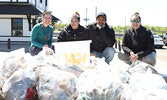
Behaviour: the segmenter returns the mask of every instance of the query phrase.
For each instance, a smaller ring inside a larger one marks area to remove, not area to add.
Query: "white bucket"
[[[84,64],[89,63],[90,59],[90,42],[92,41],[88,40],[84,40],[86,41],[74,41],[70,42],[72,41],[68,42],[54,42],[53,44],[55,48],[55,53],[56,57],[58,57],[59,64],[63,65],[76,64]]]

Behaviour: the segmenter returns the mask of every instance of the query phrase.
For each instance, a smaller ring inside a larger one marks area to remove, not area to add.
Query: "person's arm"
[[[61,42],[68,40],[66,38],[66,30],[64,28],[60,33],[58,37],[58,40],[56,41]]]
[[[147,43],[146,42],[147,46],[147,49],[136,54],[140,57],[143,57],[153,52],[154,48],[154,39],[152,34],[150,30],[146,30],[147,34],[146,35],[147,39],[146,37]]]
[[[125,53],[130,54],[130,53],[132,50],[128,47],[129,43],[128,44],[130,36],[128,36],[128,30],[126,30],[123,37],[122,44],[122,48]]]
[[[75,33],[75,38],[74,36],[75,39],[74,40],[78,41],[85,40],[89,40],[89,36],[88,29],[87,29],[84,27],[80,25],[79,25],[78,29],[74,32],[71,33]]]
[[[39,34],[38,28],[35,26],[32,31],[31,36],[31,44],[39,48],[42,48],[43,46],[43,44],[39,43],[37,39],[37,38]],[[41,34],[40,33],[40,35],[41,35]]]
[[[116,41],[115,37],[115,33],[113,29],[114,28],[110,28],[106,23],[106,26],[103,28],[99,29],[102,34],[101,34],[105,41],[108,46],[113,47],[113,45],[114,45]],[[106,28],[106,29],[105,30],[105,28]]]
[[[48,41],[48,45],[51,49],[52,47],[53,37],[53,33],[54,31],[52,27],[49,29],[51,30],[50,34],[50,38],[52,38]]]
[[[84,40],[90,40],[90,37],[88,29],[85,28],[84,35],[84,37],[85,35]]]
[[[92,25],[87,25],[89,26],[86,26],[87,31],[88,29],[88,36],[90,41],[91,39],[90,48],[90,53],[94,53],[93,52],[93,50],[91,44],[92,46],[93,39],[93,35],[92,34],[94,33],[94,29],[93,29]],[[94,54],[92,54],[92,55],[93,55]]]

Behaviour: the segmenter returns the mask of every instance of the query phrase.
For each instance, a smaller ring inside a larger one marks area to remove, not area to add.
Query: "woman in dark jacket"
[[[152,34],[150,30],[146,28],[141,25],[141,19],[139,15],[139,13],[134,13],[136,14],[133,14],[130,21],[131,21],[131,25],[132,27],[127,29],[125,32],[123,39],[122,46],[124,53],[121,53],[121,51],[118,55],[119,58],[129,64],[134,61],[139,60],[140,60],[149,64],[153,66],[156,64],[156,55],[154,47],[154,39]]]
[[[60,33],[60,35],[58,37],[58,42],[71,41],[76,41],[85,40],[89,40],[89,36],[88,31],[87,29],[80,25],[80,16],[78,12],[76,12],[76,13],[72,15],[71,19],[71,23],[64,28]]]

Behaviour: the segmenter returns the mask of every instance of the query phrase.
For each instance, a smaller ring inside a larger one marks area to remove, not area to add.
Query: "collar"
[[[72,29],[72,26],[70,24],[66,27],[67,29],[78,30],[80,27],[80,23],[77,29]]]
[[[104,25],[101,27],[104,28],[106,26]],[[95,26],[100,27],[98,24]]]
[[[135,31],[139,32],[142,28],[142,25],[140,25],[138,29]],[[134,32],[134,30],[132,26],[130,29],[131,32]]]
[[[40,26],[43,27],[43,23],[40,23]],[[49,26],[50,25],[46,26],[49,27]],[[46,27],[45,26],[45,28],[46,28]]]
[[[67,25],[65,29],[67,32],[71,32],[73,30],[79,30],[81,26],[80,27],[80,23],[77,29],[72,29],[72,27],[69,23],[68,27]]]

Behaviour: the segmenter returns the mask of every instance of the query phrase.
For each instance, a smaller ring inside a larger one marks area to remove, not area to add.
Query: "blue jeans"
[[[97,55],[95,56],[100,58],[104,57],[105,58],[105,62],[109,64],[113,59],[114,56],[116,51],[115,50],[113,47],[106,47],[102,53],[98,52],[93,50],[93,53]]]

